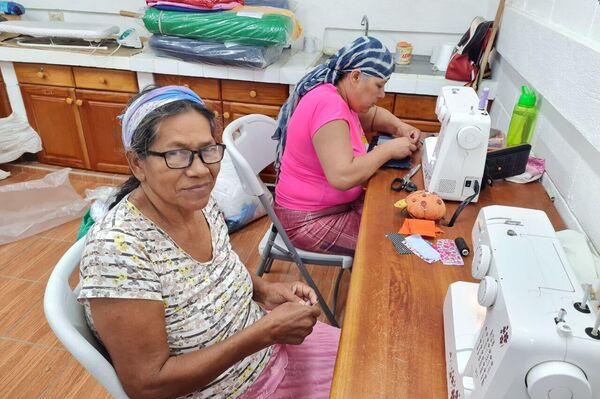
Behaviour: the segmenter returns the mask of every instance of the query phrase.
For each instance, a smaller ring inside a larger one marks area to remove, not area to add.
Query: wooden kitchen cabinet
[[[1,73],[0,75],[0,118],[3,118],[9,116],[12,112],[9,99],[7,93],[6,86],[4,82]]]
[[[40,64],[15,63],[15,70],[20,86],[29,122],[40,135],[43,149],[38,155],[39,160],[46,163],[117,173],[128,173],[128,166],[121,141],[120,124],[116,116],[121,114],[130,98],[138,90],[135,72],[128,71]]]
[[[435,113],[435,108],[437,96],[396,94],[393,113],[405,122],[414,126],[425,132],[439,132],[441,126]]]
[[[122,143],[121,126],[117,118],[123,111],[127,103],[133,95],[129,93],[121,93],[76,89],[76,96],[79,114],[89,156],[90,168],[94,170],[118,173],[129,173],[129,168]]]
[[[75,90],[71,88],[67,88],[52,86],[21,84],[20,87],[29,122],[33,129],[40,135],[43,145],[43,150],[38,155],[39,160],[46,163],[83,168],[89,168],[89,161],[85,141],[81,129],[79,115],[76,105]]]

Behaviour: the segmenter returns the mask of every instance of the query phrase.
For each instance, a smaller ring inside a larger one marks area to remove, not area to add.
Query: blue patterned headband
[[[393,62],[391,53],[377,38],[364,36],[355,40],[350,44],[342,48],[325,63],[317,66],[300,80],[295,89],[281,109],[278,118],[278,127],[272,138],[279,141],[277,148],[275,167],[279,171],[279,161],[285,145],[288,122],[301,97],[319,85],[325,83],[330,83],[335,85],[344,74],[356,69],[369,76],[381,78],[387,80],[393,72]]]
[[[198,95],[188,88],[181,86],[164,86],[152,90],[137,98],[126,110],[122,117],[122,140],[125,151],[130,148],[133,135],[140,122],[151,112],[164,105],[175,101],[186,100],[194,102],[204,106],[204,102]]]

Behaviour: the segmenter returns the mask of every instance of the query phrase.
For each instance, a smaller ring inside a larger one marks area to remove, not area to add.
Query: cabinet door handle
[[[100,83],[103,84],[107,84],[107,79],[104,77],[100,77],[99,80]]]
[[[213,111],[214,113],[215,118],[218,118],[219,116],[219,112],[217,111]]]
[[[249,94],[251,98],[255,98],[257,96],[257,92],[255,90],[251,90],[249,93]]]
[[[183,83],[183,87],[188,88],[190,87],[189,84],[185,83],[184,85]]]
[[[73,99],[69,97],[65,98],[65,103],[70,105],[71,104],[73,103]]]
[[[225,119],[229,119],[230,117],[230,113],[228,112],[224,112],[223,114],[223,118]]]
[[[41,79],[45,78],[45,76],[43,68],[39,68],[41,69],[36,73],[37,77]]]
[[[75,103],[77,106],[81,106],[83,105],[83,101],[81,99],[77,99],[75,102]]]

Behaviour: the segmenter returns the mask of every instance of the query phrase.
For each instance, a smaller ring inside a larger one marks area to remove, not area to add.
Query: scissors
[[[394,178],[391,184],[391,190],[398,192],[404,190],[411,192],[418,190],[416,184],[410,181],[411,177],[412,177],[422,168],[420,163],[414,167],[406,174],[401,178]]]

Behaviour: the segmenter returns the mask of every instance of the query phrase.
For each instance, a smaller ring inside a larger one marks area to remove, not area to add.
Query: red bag
[[[476,17],[472,22],[470,28],[463,36],[455,48],[448,65],[445,75],[446,79],[452,80],[465,81],[471,84],[476,80],[482,56],[492,31],[493,25],[493,21],[486,21],[480,17]]]

